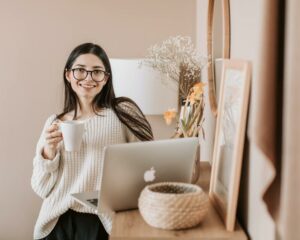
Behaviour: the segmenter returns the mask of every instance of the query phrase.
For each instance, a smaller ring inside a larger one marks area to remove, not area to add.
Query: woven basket
[[[144,188],[140,195],[138,204],[141,215],[148,224],[154,227],[171,230],[189,228],[194,226],[200,223],[208,212],[209,205],[209,201],[207,196],[199,186],[191,184],[170,182],[166,182],[162,183],[158,183],[149,185]]]

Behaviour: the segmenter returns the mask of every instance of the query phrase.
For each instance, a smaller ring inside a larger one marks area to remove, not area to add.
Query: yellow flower
[[[173,118],[175,118],[177,113],[175,109],[174,108],[172,109],[167,109],[169,110],[164,113],[164,118],[167,125],[170,125],[172,122]]]
[[[195,92],[194,92],[190,93],[190,95],[188,97],[188,101],[189,101],[191,105],[193,105],[197,99],[197,95],[196,97]]]
[[[193,88],[193,92],[198,96],[204,93],[202,92],[204,91],[203,88],[206,84],[206,83],[199,82],[193,85],[195,86],[191,87]]]
[[[194,85],[191,90],[191,92],[188,96],[187,98],[191,105],[195,104],[195,102],[200,100],[203,93],[203,87],[207,84],[199,82],[195,84]]]

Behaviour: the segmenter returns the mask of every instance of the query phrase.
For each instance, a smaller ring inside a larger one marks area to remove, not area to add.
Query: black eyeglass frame
[[[90,71],[83,68],[75,68],[71,69],[66,69],[66,71],[72,71],[72,74],[74,78],[78,81],[82,81],[86,79],[88,76],[90,74],[93,81],[99,83],[105,80],[105,77],[109,77],[110,75],[110,73],[100,69],[90,70]],[[86,72],[86,76],[82,79],[79,79],[75,77],[74,71],[79,69],[84,70]],[[95,80],[94,81],[93,74],[94,71],[99,71],[103,72],[105,76],[104,77],[103,79],[99,81]]]

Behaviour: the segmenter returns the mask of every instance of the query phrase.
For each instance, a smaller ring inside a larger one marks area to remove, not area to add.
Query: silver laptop
[[[95,212],[100,212],[100,207],[97,200],[101,197],[101,202],[105,202],[112,210],[117,211],[137,208],[138,204],[138,198],[143,188],[147,185],[152,183],[169,181],[176,182],[191,182],[192,174],[197,152],[198,138],[182,138],[178,139],[173,139],[154,141],[130,143],[111,145],[105,148],[105,153],[102,180],[101,192],[89,192],[72,194],[73,197],[82,204],[87,205],[95,209]]]

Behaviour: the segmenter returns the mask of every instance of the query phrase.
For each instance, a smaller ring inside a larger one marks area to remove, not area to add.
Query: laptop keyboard
[[[94,199],[88,199],[86,200],[92,204],[97,207],[98,205],[98,199],[96,198]]]

